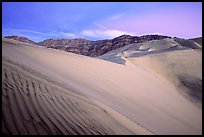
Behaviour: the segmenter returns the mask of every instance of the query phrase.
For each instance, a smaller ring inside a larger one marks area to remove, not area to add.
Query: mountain
[[[78,54],[94,57],[102,55],[112,50],[134,43],[140,43],[146,41],[160,39],[169,38],[168,36],[156,35],[147,35],[139,37],[135,36],[125,35],[121,35],[123,36],[120,36],[110,40],[103,40],[91,41],[83,39],[70,39],[72,40],[66,39],[48,39],[38,43],[39,45],[44,46],[50,48],[58,49]]]
[[[88,55],[88,51],[89,51],[91,45],[91,41],[83,39],[48,39],[38,43],[40,45],[44,47],[57,49],[65,51],[74,53],[84,55]]]
[[[36,44],[34,45],[38,44],[33,41],[23,36],[5,36],[5,38],[16,40],[22,42],[28,43],[31,44]]]
[[[94,57],[102,55],[108,52],[133,43],[141,43],[147,41],[154,40],[158,40],[166,38],[170,38],[169,36],[155,35],[145,35],[140,37],[127,35],[124,35],[108,40],[102,40],[92,41],[84,39],[48,39],[41,42],[35,43],[25,37],[11,36],[5,37],[7,38],[17,40],[21,42],[24,42],[37,44],[44,47],[57,49],[61,50],[78,54],[83,55]]]

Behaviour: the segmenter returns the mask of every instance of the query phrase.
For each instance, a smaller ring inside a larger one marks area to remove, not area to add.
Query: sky
[[[2,2],[2,36],[15,35],[24,36],[36,42],[42,41],[49,38],[64,38],[68,39],[81,38],[92,40],[112,39],[113,38],[125,34],[135,36],[139,36],[149,34],[158,34],[188,39],[189,38],[202,37],[202,2]]]

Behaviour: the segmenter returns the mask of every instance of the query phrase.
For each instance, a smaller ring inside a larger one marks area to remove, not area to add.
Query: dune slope
[[[38,134],[40,135],[45,134],[58,135],[63,134],[67,135],[72,134],[78,134],[82,135],[91,134],[97,135],[98,134],[152,134],[150,131],[136,124],[119,113],[100,103],[92,99],[87,98],[84,94],[79,93],[76,88],[72,88],[72,86],[65,86],[58,81],[49,77],[48,75],[43,75],[39,69],[33,69],[33,66],[37,66],[41,69],[40,63],[32,62],[29,57],[17,52],[19,50],[21,53],[22,43],[11,44],[13,41],[8,42],[3,42],[2,75],[2,129],[4,134],[26,134],[31,135]],[[32,48],[36,49],[36,47],[28,47],[27,51],[32,51]],[[23,58],[30,63],[22,63]],[[28,57],[28,61],[24,58]],[[38,49],[42,51],[42,48]]]
[[[29,68],[25,68],[8,60],[3,59],[3,71],[2,84],[3,90],[2,94],[3,104],[2,103],[3,109],[3,132],[6,134],[70,134],[133,134],[133,132],[122,125],[117,121],[104,109],[92,101],[82,95],[74,93],[71,89],[65,89],[61,88],[59,84],[54,83],[52,80],[46,79],[43,76]]]
[[[3,120],[2,127],[4,133],[13,134],[202,134],[202,110],[194,105],[187,99],[180,95],[176,87],[162,76],[142,67],[136,65],[127,59],[125,65],[123,65],[101,60],[96,58],[92,58],[56,50],[33,46],[26,45],[17,43],[13,44],[3,41],[2,44],[3,64],[2,101],[3,114],[2,119]],[[38,129],[39,124],[41,128]]]
[[[180,92],[180,93],[199,106],[201,107],[202,103],[202,52],[199,50],[188,49],[188,50],[177,51],[161,53],[158,54],[148,55],[144,57],[138,58],[129,58],[129,59],[134,65],[141,66],[144,68],[148,69],[149,67],[149,71],[153,71],[157,76],[157,74],[163,77],[177,87],[177,88]]]

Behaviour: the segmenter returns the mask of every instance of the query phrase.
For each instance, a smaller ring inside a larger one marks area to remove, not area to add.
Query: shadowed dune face
[[[178,80],[179,79],[181,88],[185,88],[184,89],[186,92],[188,96],[193,102],[202,104],[202,79],[200,79],[196,77],[190,76],[187,74],[186,75],[178,76]]]
[[[194,49],[198,49],[202,50],[202,40],[198,39],[193,40],[192,38],[192,40],[188,40],[179,38],[174,38],[174,41],[178,42],[179,44],[185,47]],[[199,45],[200,43],[201,47],[196,44],[198,42]]]
[[[202,37],[197,38],[189,39],[190,40],[191,40],[197,43],[202,46]]]

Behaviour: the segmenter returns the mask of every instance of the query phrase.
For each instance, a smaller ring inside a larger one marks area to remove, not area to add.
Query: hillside
[[[17,40],[17,41],[31,44],[38,44],[34,42],[26,37],[22,36],[5,36],[5,38],[10,39]]]

